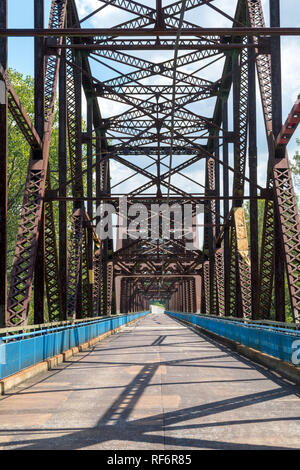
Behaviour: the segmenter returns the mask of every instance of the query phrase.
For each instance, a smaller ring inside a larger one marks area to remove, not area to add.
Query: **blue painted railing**
[[[44,329],[8,336],[0,337],[0,379],[7,377],[21,370],[48,359],[69,349],[80,345],[90,340],[146,315],[151,312],[147,311],[130,314],[107,317],[99,320],[83,322],[79,324],[74,324]]]
[[[165,312],[171,316],[199,326],[207,330],[234,341],[255,349],[284,361],[298,365],[293,359],[300,359],[300,332],[296,330],[285,328],[278,328],[271,326],[262,325],[254,322],[248,323],[244,323],[240,321],[233,321],[225,319],[214,318],[204,315],[173,312]]]

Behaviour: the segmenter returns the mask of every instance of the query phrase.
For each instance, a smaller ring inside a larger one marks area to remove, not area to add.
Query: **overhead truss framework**
[[[0,135],[0,186],[7,188],[7,116],[10,111],[31,149],[9,289],[7,288],[6,237],[7,191],[0,192],[0,241],[1,325],[26,325],[33,305],[34,322],[95,316],[148,309],[150,301],[161,300],[170,310],[260,319],[273,318],[284,321],[287,306],[295,322],[300,322],[300,225],[286,146],[300,121],[300,105],[298,100],[283,125],[281,108],[280,35],[300,35],[299,28],[280,28],[279,0],[270,0],[271,28],[266,27],[261,0],[235,0],[228,10],[222,10],[213,0],[149,1],[147,5],[131,0],[103,0],[83,17],[78,15],[80,0],[52,0],[48,29],[44,26],[44,0],[34,0],[35,30],[11,30],[7,28],[7,0],[0,0]],[[8,36],[33,36],[35,43],[35,118],[31,121],[9,79],[7,53]],[[269,151],[266,185],[257,184],[257,167],[262,157],[257,149],[256,98],[257,74]],[[189,230],[177,228],[174,215],[169,218],[168,237],[163,230],[166,214],[163,210],[153,226],[153,207],[164,205],[180,208],[183,220],[186,206],[192,209]],[[104,238],[99,231],[100,211],[109,202],[119,215],[110,214],[106,223],[115,224],[116,241]],[[56,108],[59,116],[57,159],[50,155]],[[261,233],[258,224],[258,199],[264,202],[264,218]],[[127,216],[122,217],[120,197],[127,196]],[[227,24],[221,28],[207,28],[207,18],[214,18],[214,24]],[[136,203],[144,206],[135,225]],[[121,24],[107,24],[120,16]],[[288,286],[289,299],[285,299],[285,282]],[[143,225],[143,237],[135,235]],[[59,184],[51,177],[56,171]]]

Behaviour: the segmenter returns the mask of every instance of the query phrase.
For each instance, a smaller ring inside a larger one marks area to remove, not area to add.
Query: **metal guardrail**
[[[93,318],[90,322],[85,319],[81,322],[72,322],[68,324],[61,325],[62,321],[58,326],[3,336],[0,339],[0,379],[7,377],[26,368],[50,358],[67,350],[80,345],[107,332],[115,329],[128,323],[133,320],[140,318],[151,312],[147,311],[123,315],[115,315],[98,319]]]
[[[286,328],[274,327],[274,325],[267,325],[259,324],[254,321],[245,321],[243,318],[238,321],[229,320],[229,317],[218,317],[209,315],[194,314],[166,311],[165,313],[171,316],[201,327],[207,330],[234,341],[290,363],[300,366],[300,364],[294,362],[292,358],[297,348],[298,352],[296,355],[300,360],[300,331]]]
[[[206,314],[199,314],[191,312],[186,312],[189,314],[205,317],[203,318],[214,318],[223,320],[228,321],[234,321],[243,323],[256,325],[256,324],[261,325],[265,325],[272,326],[278,328],[283,328],[300,330],[300,323],[286,322],[282,322],[271,320],[261,319],[263,320],[254,320],[245,318],[241,318],[230,316],[221,316]],[[184,313],[182,312],[172,312],[175,313]]]
[[[45,329],[62,326],[71,325],[88,322],[116,317],[128,314],[134,312],[127,312],[129,313],[114,314],[109,316],[105,316],[91,317],[80,319],[73,319],[56,322],[50,322],[41,324],[27,325],[20,326],[16,327],[12,326],[10,327],[0,328],[0,337],[7,335],[11,335],[15,332],[24,332],[24,333],[28,330],[40,330]]]

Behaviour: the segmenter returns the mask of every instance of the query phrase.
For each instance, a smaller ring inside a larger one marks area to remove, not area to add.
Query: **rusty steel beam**
[[[124,50],[128,51],[143,50],[154,50],[156,47],[156,40],[132,40],[112,40],[97,44],[75,44],[62,46],[63,49],[74,49],[89,52],[108,51],[113,52],[117,50],[120,51]],[[188,39],[186,40],[181,40],[178,45],[178,49],[181,50],[212,51],[216,54],[225,51],[244,49],[259,48],[259,42],[252,45],[240,43],[230,44],[222,44],[222,43],[206,45],[202,40],[194,39]],[[175,40],[160,40],[160,50],[173,50],[175,45]],[[54,51],[59,47],[52,45],[48,47],[48,51]]]
[[[45,313],[45,259],[47,255],[45,248],[46,209],[44,205],[39,229],[37,250],[34,271],[34,323],[44,323]],[[45,80],[44,38],[40,37],[34,37],[34,54],[35,58],[34,65],[34,101],[35,123],[36,130],[42,142],[44,138],[44,124],[45,106],[44,102]],[[34,26],[36,30],[44,27],[44,0],[34,0]],[[38,159],[42,159],[42,149],[35,149],[33,152],[33,158]],[[49,224],[50,234],[51,236],[51,226]]]
[[[216,278],[217,294],[218,310],[218,314],[222,316],[226,315],[225,314],[225,297],[224,284],[225,280],[224,265],[224,253],[222,248],[218,248],[215,253],[215,260]]]
[[[0,185],[1,189],[0,194],[0,327],[6,327],[7,303],[7,217],[8,195],[7,185],[8,181],[8,100],[7,85],[4,79],[7,69],[7,38],[3,37],[0,40],[0,66],[3,72],[0,76],[0,163]],[[7,0],[0,1],[0,27],[7,28],[8,15]]]
[[[259,277],[257,300],[258,304],[256,316],[259,318],[270,318],[272,297],[274,278],[274,261],[275,259],[274,246],[275,241],[274,236],[274,205],[272,199],[265,202],[260,256]],[[256,54],[256,65],[260,92],[266,133],[267,139],[269,144],[272,133],[272,95],[271,72],[271,61],[270,50],[267,49],[264,54]],[[262,5],[260,0],[247,0],[249,16],[251,26],[265,27],[265,23]],[[271,162],[269,162],[267,173],[267,179],[266,186],[269,191],[273,188],[273,180],[271,172]]]
[[[59,73],[59,133],[58,156],[59,160],[58,164],[59,172],[59,196],[64,198],[67,194],[67,109],[66,74],[65,57],[65,52],[62,51],[61,63]],[[66,201],[59,200],[59,276],[61,296],[61,319],[63,320],[67,319],[67,247],[68,243],[67,232],[67,205]]]
[[[46,230],[46,237],[48,241],[46,245],[41,239],[39,243],[38,255],[36,263],[38,270],[35,276],[35,295],[36,303],[35,309],[36,313],[35,320],[36,323],[43,323],[44,317],[44,257],[46,260],[46,269],[45,276],[48,311],[49,320],[61,319],[60,305],[62,296],[60,292],[60,285],[58,281],[58,262],[52,202],[45,206],[45,217],[43,217],[43,226],[44,224],[43,237]],[[44,63],[41,56],[39,59],[41,64],[36,71],[37,78],[36,95],[35,103],[38,103],[36,111],[36,128],[35,128],[9,80],[8,74],[4,72],[3,68],[0,64],[0,72],[7,85],[8,95],[8,108],[13,117],[35,156],[42,152],[43,126],[43,121],[44,107],[40,95],[43,97],[44,93],[43,75]],[[50,175],[48,169],[47,178],[47,190],[51,190]],[[37,44],[37,52],[42,51],[43,44]],[[39,6],[40,16],[44,11]],[[39,291],[39,299],[36,298]],[[65,285],[66,279],[62,284]],[[41,39],[37,38],[38,42]]]
[[[252,310],[251,315],[252,319],[256,319],[259,315],[258,310],[259,273],[259,264],[258,229],[258,207],[256,198],[257,194],[257,190],[256,186],[257,180],[257,139],[256,102],[256,96],[255,55],[254,51],[248,52],[248,89],[249,105],[248,112],[249,134],[249,174],[251,182],[250,185],[250,195],[251,197],[249,205],[250,239],[251,278],[251,302]],[[252,41],[251,37],[248,41]]]
[[[26,324],[32,288],[32,281],[37,254],[38,246],[38,237],[41,224],[41,220],[43,208],[43,197],[45,189],[49,155],[50,139],[56,93],[56,88],[60,56],[47,57],[46,63],[45,86],[45,104],[44,127],[45,138],[43,144],[42,155],[37,155],[39,158],[33,158],[37,156],[33,154],[30,159],[27,177],[22,211],[13,266],[11,277],[11,282],[10,291],[8,299],[8,317],[7,321],[8,325],[13,325]],[[61,29],[64,24],[66,5],[64,0],[58,1],[52,1],[49,24],[53,28]]]
[[[39,242],[38,253],[36,264],[38,270],[35,275],[35,323],[43,323],[44,319],[44,276],[45,276],[49,320],[61,319],[61,306],[62,298],[60,284],[58,277],[58,262],[56,244],[56,240],[52,202],[48,203],[45,208],[45,215],[42,222],[44,226],[43,235]],[[36,111],[36,121],[40,135],[31,122],[17,95],[3,71],[2,66],[0,71],[6,80],[10,98],[8,102],[9,109],[27,141],[31,146],[31,150],[36,155],[42,151],[42,139],[43,131],[42,127],[43,121],[41,121],[44,112],[43,103],[38,96],[35,101],[38,105]],[[49,170],[47,176],[47,190],[51,189]],[[40,82],[43,72],[37,67],[38,82]],[[44,93],[43,83],[38,93],[36,89],[37,96]],[[44,243],[44,229],[46,233],[47,244]],[[46,272],[44,273],[44,256],[46,260]],[[41,68],[44,68],[42,60]]]
[[[280,37],[273,37],[270,44],[271,54],[271,77],[272,99],[272,132],[275,138],[279,134],[282,123],[282,102],[281,79],[281,52]],[[279,215],[278,211],[275,210],[274,215],[274,248],[276,255],[274,258],[275,264],[274,270],[275,278],[275,318],[281,321],[285,321],[285,263],[283,255],[283,246],[281,236],[280,238],[281,230],[280,223],[278,219]],[[270,10],[270,25],[275,26],[280,26],[280,15],[279,0],[270,0],[269,4]],[[276,176],[273,172],[274,187],[275,186]],[[271,153],[270,157],[273,161],[274,156]],[[273,168],[274,162],[270,162]]]
[[[0,37],[63,37],[76,37],[82,38],[94,36],[146,36],[176,36],[178,29],[170,28],[166,29],[152,28],[147,28],[146,33],[144,29],[134,29],[102,28],[81,28],[79,33],[78,28],[63,28],[59,31],[56,29],[50,28],[37,31],[31,28],[7,28],[9,29],[0,28]],[[184,28],[181,31],[181,36],[200,36],[204,37],[215,36],[300,36],[300,28],[296,27],[237,27],[235,28]]]

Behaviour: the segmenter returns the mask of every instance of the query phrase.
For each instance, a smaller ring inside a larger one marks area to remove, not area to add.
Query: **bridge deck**
[[[55,369],[39,376],[0,400],[0,449],[156,449],[254,449],[299,448],[300,438],[300,388],[288,382],[271,372],[245,359],[162,314],[153,314],[96,345],[92,351],[79,354]]]

